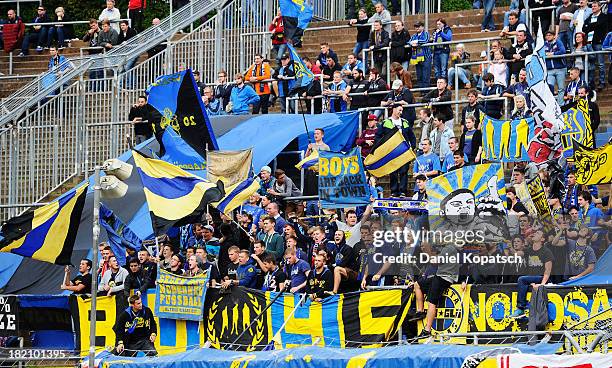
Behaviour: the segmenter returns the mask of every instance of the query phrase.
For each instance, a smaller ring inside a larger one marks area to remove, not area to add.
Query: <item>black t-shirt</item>
[[[326,267],[324,267],[323,272],[317,273],[315,269],[311,270],[307,278],[306,292],[309,294],[315,294],[317,298],[324,298],[327,296],[325,292],[333,291],[333,287],[334,279],[333,272]]]
[[[523,203],[519,202],[517,202],[513,207],[509,201],[508,206],[509,208],[518,213],[523,213],[526,215],[530,214],[529,213],[528,209],[525,207]]]
[[[526,249],[524,257],[526,261],[526,267],[527,275],[539,276],[544,274],[545,267],[545,263],[549,261],[553,261],[553,255],[549,248],[545,246],[536,251],[535,251],[530,247]]]
[[[85,287],[82,291],[78,292],[73,292],[76,294],[91,294],[92,277],[91,273],[87,273],[86,275],[82,275],[80,274],[73,279],[72,282],[73,285],[76,286],[83,284],[85,285]]]
[[[237,269],[239,265],[239,262],[234,263],[230,262],[227,267],[227,276],[230,278],[228,279],[237,280]]]
[[[269,272],[264,276],[264,280],[262,288],[263,291],[276,291],[276,292],[280,291],[279,287],[287,280],[287,276],[280,267],[277,267],[275,271]]]

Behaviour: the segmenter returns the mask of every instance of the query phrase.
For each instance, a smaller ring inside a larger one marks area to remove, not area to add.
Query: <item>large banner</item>
[[[252,164],[252,149],[245,149],[247,150],[231,151],[209,151],[207,159],[207,179],[211,182],[215,183],[219,180],[222,180],[226,187],[228,187],[243,181],[247,179],[251,170]]]
[[[464,233],[469,230],[474,232],[479,231],[479,238],[483,237],[486,241],[502,241],[508,238],[506,222],[506,197],[504,176],[501,164],[480,164],[482,165],[467,166],[432,179],[427,182],[428,208],[432,230],[450,232],[458,236],[460,232]]]
[[[547,355],[525,354],[517,353],[508,355],[501,355],[497,357],[497,367],[500,368],[607,368],[612,367],[612,359],[609,355],[598,353],[567,355]]]
[[[588,101],[585,99],[579,99],[576,108],[569,109],[569,110],[562,114],[562,117],[565,127],[561,135],[561,139],[563,147],[563,156],[568,159],[572,159],[574,152],[573,144],[572,140],[575,140],[584,146],[590,148],[594,148],[594,135],[592,131],[590,116],[588,110]]]
[[[172,319],[180,319],[198,321],[203,320],[204,313],[204,303],[208,280],[208,271],[202,274],[194,277],[186,277],[175,275],[160,268],[156,282],[156,296],[155,313],[157,317]]]
[[[538,174],[531,180],[527,183],[527,187],[529,192],[530,197],[534,207],[535,207],[538,220],[544,225],[547,230],[554,230],[554,227],[552,215],[548,201],[543,183]]]
[[[508,120],[501,120],[493,119],[482,114],[483,158],[492,161],[510,162],[525,161],[529,161],[529,153],[528,155],[529,142],[533,139],[534,133],[534,117],[524,119]]]
[[[576,182],[579,184],[603,184],[612,182],[612,143],[609,143],[601,148],[591,149],[580,144],[579,142],[573,141],[574,147],[574,161],[576,169]]]
[[[324,151],[319,151],[319,197],[323,208],[338,208],[363,205],[369,204],[370,193],[366,178],[359,148],[354,148],[346,154],[338,152]]]

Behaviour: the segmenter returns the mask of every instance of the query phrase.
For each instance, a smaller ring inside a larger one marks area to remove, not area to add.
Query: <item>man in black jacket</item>
[[[129,269],[128,267],[129,274],[126,278],[124,284],[124,295],[127,300],[133,290],[133,295],[145,295],[149,284],[148,276],[141,267],[138,258],[133,258],[128,261]]]
[[[141,295],[134,295],[129,298],[130,306],[123,312],[119,316],[113,329],[116,335],[116,347],[113,353],[118,355],[135,356],[139,351],[143,352],[148,356],[154,356],[158,354],[153,343],[157,336],[157,326],[151,309],[142,305]]]
[[[394,80],[392,85],[392,89],[381,103],[381,106],[392,106],[398,104],[403,106],[402,118],[408,121],[410,127],[412,128],[413,124],[416,119],[416,113],[414,107],[406,107],[407,105],[416,103],[411,91],[403,85],[402,81],[398,79]]]
[[[227,73],[224,69],[218,72],[218,78],[217,83],[214,87],[214,97],[221,100],[223,105],[223,109],[225,110],[227,106],[230,101],[231,93],[234,84],[228,84],[227,79]]]
[[[525,58],[533,52],[532,48],[527,40],[527,35],[525,31],[519,30],[521,31],[517,31],[516,38],[516,43],[511,47],[509,51],[510,57],[512,61],[508,63],[510,72],[518,80],[521,69],[525,68]]]
[[[601,11],[601,6],[598,1],[594,1],[591,6],[592,8],[592,14],[584,21],[583,32],[587,34],[587,38],[591,43],[594,51],[601,51],[603,48],[603,43],[608,31],[608,16]],[[596,91],[600,92],[605,87],[605,54],[596,54],[596,69],[598,69],[599,75],[599,84]],[[590,73],[589,78],[589,86],[592,90],[596,87],[595,82],[595,77],[594,73]]]
[[[128,120],[134,123],[135,141],[134,140],[135,145],[139,144],[152,137],[153,133],[151,127],[154,122],[151,120],[153,117],[152,111],[154,108],[148,104],[147,97],[143,95],[138,97],[138,102],[130,110]]]
[[[157,263],[149,261],[150,255],[148,250],[144,246],[138,253],[138,258],[142,272],[144,273],[145,277],[148,282],[147,289],[155,288],[155,283],[157,275]]]
[[[386,64],[386,58],[388,50],[386,51],[380,50],[380,49],[388,47],[390,43],[390,38],[389,34],[385,29],[384,31],[382,23],[379,19],[373,22],[373,29],[370,35],[370,46],[369,50],[374,52],[374,64],[379,70],[383,71],[383,64]]]
[[[445,78],[438,78],[436,82],[436,89],[429,92],[422,98],[422,102],[436,103],[437,102],[446,102],[451,101],[452,97],[452,93],[447,88],[447,82]],[[443,118],[447,127],[453,129],[454,121],[454,116],[451,104],[445,104],[443,105],[432,105],[432,111],[434,116],[439,115]]]
[[[315,257],[315,268],[309,272],[307,277],[306,292],[311,300],[319,302],[323,299],[331,294],[334,282],[334,276],[332,271],[330,271],[326,265],[326,257],[320,254]]]

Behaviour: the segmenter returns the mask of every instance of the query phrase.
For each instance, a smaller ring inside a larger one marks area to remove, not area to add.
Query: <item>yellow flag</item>
[[[574,161],[576,169],[576,182],[579,184],[604,184],[612,182],[612,142],[600,148],[592,149],[586,147],[573,139],[574,155]]]

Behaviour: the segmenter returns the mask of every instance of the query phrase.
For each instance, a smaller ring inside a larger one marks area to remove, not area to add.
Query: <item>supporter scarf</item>
[[[262,64],[256,65],[255,64],[252,70],[251,75],[253,77],[263,76],[264,74],[264,67],[263,62]],[[263,93],[265,88],[264,83],[259,82],[258,85],[258,88],[260,93]],[[258,74],[257,69],[259,66],[259,75],[256,74]]]
[[[144,306],[143,308],[140,312],[136,312],[131,308],[133,307],[128,307],[127,306],[126,311],[132,320],[126,332],[131,335],[135,330],[136,327],[138,323],[138,317],[142,317],[141,314],[145,315],[144,314]]]

